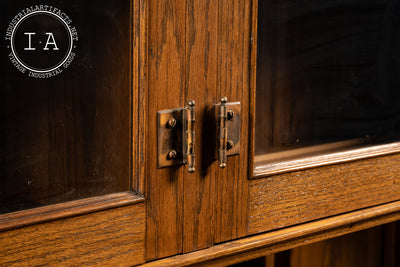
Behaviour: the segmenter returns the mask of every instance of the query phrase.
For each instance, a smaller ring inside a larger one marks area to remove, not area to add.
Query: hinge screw
[[[231,140],[228,140],[227,145],[227,150],[229,150],[233,148],[234,144],[235,143]]]
[[[168,127],[173,128],[175,127],[177,122],[175,118],[170,118],[168,121]]]
[[[231,110],[227,112],[227,120],[231,121],[232,119],[233,121],[234,116],[234,112]]]
[[[172,160],[176,158],[177,156],[177,152],[174,150],[170,150],[172,151],[169,151],[167,158],[168,160]]]

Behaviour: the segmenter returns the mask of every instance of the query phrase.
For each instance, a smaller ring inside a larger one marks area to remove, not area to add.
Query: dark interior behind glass
[[[321,1],[299,0],[259,0],[258,27],[258,49],[256,103],[256,124],[255,149],[256,157],[267,153],[286,152],[285,158],[289,158],[292,150],[292,158],[392,142],[400,139],[400,0],[331,0]],[[266,158],[269,161],[278,161],[284,158]],[[300,150],[307,147],[316,149]]]
[[[64,1],[59,0],[45,3],[62,9],[71,18],[80,36],[75,49],[76,57],[69,67],[57,76],[43,79],[29,77],[16,69],[7,57],[9,53],[5,41],[0,44],[0,207],[0,213],[4,213],[89,197],[129,190],[130,172],[131,117],[130,96],[130,1],[121,0],[109,1],[81,1],[76,0]],[[32,5],[31,1],[20,1],[2,1],[0,5],[0,33],[5,34],[10,21],[21,10]]]

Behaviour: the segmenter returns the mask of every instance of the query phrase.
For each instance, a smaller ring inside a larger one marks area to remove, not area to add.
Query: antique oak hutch
[[[398,266],[400,203],[400,32],[400,0],[160,0],[72,1],[50,0],[40,6],[23,1],[3,1],[0,5],[1,32],[6,36],[1,44],[0,115],[1,126],[0,143],[0,265],[115,265],[128,266],[145,264],[150,266],[229,265],[259,258],[264,266],[363,266],[367,262],[373,266]]]

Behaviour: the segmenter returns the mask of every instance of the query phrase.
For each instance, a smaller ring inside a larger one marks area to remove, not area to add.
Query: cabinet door
[[[395,104],[397,79],[394,54],[396,41],[394,22],[397,6],[387,1],[348,1],[320,3],[281,1],[176,1],[170,2],[144,1],[144,13],[148,22],[146,49],[148,56],[143,62],[146,77],[142,84],[141,93],[149,99],[138,108],[147,112],[143,134],[147,146],[141,151],[148,163],[137,182],[145,188],[147,198],[147,260],[201,249],[221,242],[397,200],[399,195],[399,179],[398,108]],[[157,111],[185,106],[189,98],[196,102],[195,146],[196,170],[192,175],[183,167],[157,169]],[[227,168],[219,169],[216,157],[215,105],[222,95],[233,101],[240,101],[242,114],[240,155],[228,157]],[[146,184],[140,177],[146,177]]]
[[[0,212],[5,213],[85,198],[126,191],[130,189],[130,147],[131,115],[130,100],[131,96],[130,83],[130,6],[129,1],[106,2],[56,2],[51,6],[31,6],[25,1],[3,2],[1,6],[1,25],[8,25],[5,46],[2,46],[1,101],[1,163]]]
[[[247,189],[247,170],[248,106],[250,77],[249,72],[251,1],[241,0],[189,0],[178,0],[174,1],[143,1],[148,23],[147,42],[144,51],[148,51],[148,56],[141,66],[145,66],[145,79],[141,85],[141,94],[148,97],[148,101],[143,103],[138,108],[147,113],[142,125],[147,146],[145,151],[141,151],[147,161],[146,173],[142,172],[142,177],[146,177],[147,217],[146,253],[148,259],[160,258],[175,254],[197,250],[246,235]],[[196,113],[195,136],[196,171],[192,174],[187,172],[183,166],[157,169],[157,111],[184,107],[189,99],[194,100]],[[227,168],[219,169],[216,157],[216,123],[214,105],[219,102],[221,96],[226,96],[231,101],[242,101],[242,123],[240,155],[229,157]],[[145,184],[140,179],[137,184]]]
[[[399,48],[397,35],[399,7],[398,1],[359,1],[348,0],[313,3],[306,1],[258,1],[257,79],[253,92],[255,109],[252,168],[252,178],[258,178],[250,182],[249,234],[256,233],[393,201],[399,199],[398,179],[400,170],[398,165],[400,146],[400,110],[395,100],[399,95],[398,86],[399,80],[397,52]]]
[[[104,263],[123,262],[137,263],[144,260],[144,204],[131,205],[144,200],[132,191],[132,147],[135,142],[132,123],[136,121],[137,112],[131,112],[134,100],[132,86],[132,25],[139,25],[133,18],[137,8],[132,1],[53,1],[46,5],[33,5],[28,1],[3,1],[0,5],[0,18],[2,30],[0,80],[0,237],[2,241],[0,265],[21,262],[26,265],[57,262],[62,265],[95,263],[103,259]],[[97,258],[82,257],[91,250]],[[47,222],[67,217],[74,217],[52,222]]]

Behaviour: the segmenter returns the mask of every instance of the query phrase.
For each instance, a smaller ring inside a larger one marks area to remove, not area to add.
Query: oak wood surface
[[[220,96],[226,96],[231,102],[240,101],[242,110],[241,119],[241,140],[240,155],[231,157],[228,157],[226,169],[216,169],[215,194],[215,243],[221,242],[241,237],[246,234],[246,227],[247,221],[246,217],[247,211],[248,187],[247,176],[247,164],[242,164],[248,160],[248,131],[247,126],[249,122],[249,103],[250,71],[249,67],[250,61],[250,38],[252,1],[243,0],[239,1],[225,0],[219,0],[218,43],[218,80],[216,94]]]
[[[216,171],[214,162],[215,137],[213,111],[214,104],[216,100],[218,49],[217,35],[218,31],[218,0],[202,1],[188,0],[186,11],[186,52],[185,95],[186,99],[193,99],[196,103],[196,121],[195,125],[196,137],[195,149],[196,157],[196,172],[192,175],[184,174],[183,232],[183,252],[189,252],[213,245],[215,209],[214,204]]]
[[[400,219],[400,201],[382,205],[340,215],[278,230],[232,241],[216,245],[210,248],[199,251],[172,257],[144,264],[143,266],[210,266],[223,266],[248,260],[300,246],[367,229],[376,226],[396,221]]]
[[[140,89],[140,93],[148,93],[148,100],[143,100],[143,106],[148,102],[148,124],[146,135],[147,147],[145,151],[146,165],[146,195],[148,199],[147,244],[147,259],[153,259],[204,248],[220,242],[241,237],[246,234],[247,194],[247,166],[241,163],[248,158],[248,108],[250,75],[249,70],[251,6],[251,1],[216,0],[208,1],[194,0],[190,1],[143,1],[148,7],[148,40],[146,44],[148,52],[147,65],[147,91]],[[165,169],[156,169],[156,111],[166,109],[183,107],[188,99],[193,99],[196,103],[196,142],[195,146],[196,160],[196,172],[192,174],[187,173],[184,166]],[[215,160],[215,114],[213,108],[221,96],[227,96],[230,101],[242,101],[241,155],[228,158],[228,167],[223,170],[219,169]]]
[[[87,265],[108,266],[114,265],[123,266],[130,266],[144,262],[145,234],[145,203],[138,203],[133,205],[107,210],[85,215],[39,224],[0,233],[0,266],[41,266],[45,265],[62,266],[83,266]]]
[[[310,151],[307,157],[303,154],[301,158],[297,158],[295,154],[298,150],[293,150],[285,152],[281,152],[266,154],[254,157],[255,165],[252,178],[259,178],[271,175],[293,171],[303,170],[309,168],[313,168],[328,165],[335,164],[369,158],[387,155],[397,153],[400,151],[400,142],[395,142],[388,144],[371,146],[355,149],[347,148],[346,150],[343,146],[345,142],[350,144],[354,141],[348,140],[350,141],[339,142],[316,146],[300,149],[299,155],[306,151]],[[286,154],[286,158],[281,158],[281,161],[274,159],[274,155],[278,158]],[[319,148],[326,149],[325,151],[319,151],[319,153],[315,153]],[[340,142],[341,148],[336,147]],[[332,149],[328,150],[331,145]],[[273,159],[274,162],[269,161]]]
[[[140,35],[141,31],[140,22],[141,15],[140,2],[139,0],[132,0],[130,9],[132,10],[131,18],[132,22],[131,26],[132,64],[132,71],[131,75],[132,85],[132,102],[131,106],[132,118],[132,134],[131,138],[132,142],[131,144],[132,164],[132,178],[131,189],[138,191],[136,192],[144,193],[143,179],[141,179],[140,169],[140,160],[139,137],[143,134],[144,127],[138,127],[140,118],[146,114],[141,114],[140,103],[140,97],[141,93],[139,84],[141,79],[140,72],[141,74],[140,59],[141,61],[140,52],[141,39]]]
[[[258,1],[254,0],[256,1],[252,1],[251,22],[251,33],[250,59],[250,74],[249,97],[249,122],[248,127],[249,141],[249,145],[248,152],[249,150],[248,165],[248,177],[253,177],[253,174],[255,166],[254,160],[255,152],[255,137],[256,129],[255,125],[256,103],[257,75],[257,51],[258,47],[257,43],[258,37]]]
[[[143,196],[128,192],[124,192],[122,193],[118,193],[97,197],[90,198],[42,207],[11,213],[0,215],[0,231],[3,231],[26,226],[34,224],[41,223],[52,220],[60,219],[108,209],[119,207],[141,202],[145,202]]]
[[[176,167],[171,168],[157,169],[157,141],[156,112],[160,110],[183,107],[185,103],[185,26],[186,2],[179,0],[171,1],[146,1],[148,8],[148,46],[147,50],[148,102],[147,121],[148,119],[146,158],[145,162],[146,168],[146,187],[147,207],[146,232],[146,259],[152,259],[176,254],[182,252],[183,196],[183,176],[184,168]],[[194,175],[186,175],[190,179]]]
[[[249,217],[248,234],[254,234],[325,217],[400,199],[400,168],[398,162],[400,158],[399,153],[388,156],[317,168],[274,176],[268,178],[252,180],[249,187],[250,194],[249,205]]]
[[[138,192],[146,195],[146,188],[147,167],[146,163],[148,122],[148,107],[149,103],[148,96],[148,37],[149,32],[148,29],[149,6],[147,0],[134,0],[134,5],[136,8],[133,17],[134,23],[133,33],[134,37],[133,46],[134,63],[133,68],[133,84],[134,96],[132,108],[138,114],[133,113],[137,123],[132,125],[133,129],[133,141],[132,145],[133,159],[133,177],[132,188]]]

